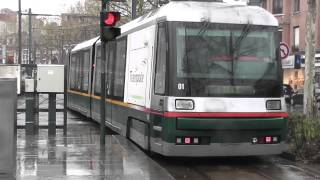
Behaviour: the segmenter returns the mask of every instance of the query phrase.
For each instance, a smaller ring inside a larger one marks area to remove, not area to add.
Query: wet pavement
[[[99,143],[99,126],[93,122],[84,120],[69,113],[67,137],[63,135],[63,129],[57,129],[56,136],[48,136],[48,129],[39,129],[39,133],[34,135],[28,135],[26,129],[18,129],[17,135],[18,139],[17,144],[17,180],[53,180],[57,179],[76,180],[99,180],[106,179],[115,180],[119,179],[142,180],[157,180],[174,179],[171,175],[132,143],[123,137],[115,134],[108,134],[106,137],[106,147],[101,149]]]
[[[17,131],[17,167],[16,180],[56,180],[60,179],[73,180],[127,180],[169,180],[173,179],[184,180],[251,180],[307,180],[320,179],[320,165],[309,165],[290,161],[277,156],[249,157],[207,158],[176,158],[164,157],[156,154],[150,155],[143,151],[129,140],[112,132],[113,131],[107,130],[106,141],[106,145],[100,149],[99,129],[99,125],[91,121],[76,113],[69,112],[67,133],[65,136],[62,128],[58,128],[55,135],[48,135],[47,122],[47,114],[43,113],[39,115],[40,123],[43,127],[38,130],[35,134],[23,128],[25,114],[20,112],[18,115],[18,122],[21,126]],[[57,115],[57,124],[63,125],[62,117],[62,113]],[[0,180],[11,180],[0,176]],[[47,98],[43,95],[40,100]],[[20,107],[24,104],[20,102]],[[45,103],[41,106],[46,107]]]

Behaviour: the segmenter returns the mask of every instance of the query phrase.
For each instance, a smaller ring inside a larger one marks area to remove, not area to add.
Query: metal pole
[[[64,57],[64,48],[63,50],[64,42],[64,32],[61,27],[61,34],[62,32],[61,37],[61,51],[59,64],[65,64],[65,63],[64,60],[65,62]]]
[[[18,25],[19,23],[18,27],[19,25],[18,30],[18,64],[21,64],[21,61],[22,57],[21,59],[22,43],[22,31],[21,33],[22,29],[21,14],[21,0],[18,0]]]
[[[36,41],[34,41],[33,46],[33,64],[37,64],[37,45]]]
[[[28,47],[29,58],[28,62],[29,60],[28,64],[33,64],[32,59],[32,18],[31,13],[32,15],[31,10],[31,8],[29,8],[29,14],[28,12],[29,18],[29,32]]]
[[[32,93],[26,93],[26,107],[25,120],[26,132],[29,136],[30,135],[34,134],[35,130],[34,117],[34,98]]]
[[[48,131],[49,135],[55,135],[56,133],[56,94],[54,93],[49,93],[49,110],[48,117],[49,115],[48,120]]]
[[[63,132],[64,136],[67,136],[67,99],[68,101],[67,91],[68,77],[67,79],[68,75],[68,67],[67,63],[65,63],[65,66],[64,70],[65,74],[64,85],[64,107],[63,116],[64,120],[63,118],[64,123]]]
[[[131,15],[132,19],[132,20],[136,18],[136,8],[137,4],[136,0],[131,0],[131,13],[132,17]]]
[[[105,136],[106,132],[105,125],[105,108],[106,104],[105,99],[106,99],[105,80],[105,67],[106,51],[105,53],[106,47],[106,43],[103,41],[101,41],[101,68],[100,66],[101,72],[101,91],[100,110],[100,143],[101,147],[104,147],[105,145]],[[106,1],[104,0],[102,0],[102,10],[105,10],[107,5]]]

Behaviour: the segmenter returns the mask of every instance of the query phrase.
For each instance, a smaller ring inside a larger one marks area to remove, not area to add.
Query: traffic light
[[[114,27],[116,23],[120,20],[120,12],[107,12],[106,10],[102,10],[100,14],[100,36],[102,41],[110,41],[115,40],[115,38],[121,34],[121,32],[120,28]]]
[[[299,54],[295,54],[294,57],[294,69],[300,69],[301,67],[301,55]]]

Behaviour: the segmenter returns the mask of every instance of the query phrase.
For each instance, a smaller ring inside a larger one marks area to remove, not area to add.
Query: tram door
[[[102,93],[101,86],[101,64],[102,66],[101,57],[101,46],[100,44],[96,46],[95,53],[94,69],[93,76],[93,86],[91,102],[91,117],[99,122],[100,122],[100,120],[101,112],[100,114],[101,108],[101,91]],[[106,122],[111,124],[111,114],[110,103],[107,103],[107,101],[105,99],[106,105],[105,113],[106,117],[105,118]],[[106,98],[108,98],[108,92],[107,83],[106,85],[106,89],[103,90],[106,91]],[[108,55],[107,58],[105,65],[106,65],[106,74],[107,72],[107,65]]]
[[[107,99],[110,99],[111,95],[112,85],[113,74],[112,73],[112,69],[114,65],[115,51],[115,42],[109,42],[106,46],[106,60],[105,64],[106,76],[106,83],[105,88],[106,86],[105,92],[106,90],[106,95]],[[106,118],[107,122],[111,124],[112,122],[112,104],[111,102],[107,100],[105,108],[106,108]]]

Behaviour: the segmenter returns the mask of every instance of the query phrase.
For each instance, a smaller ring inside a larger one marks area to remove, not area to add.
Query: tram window
[[[166,73],[166,69],[167,49],[167,42],[165,28],[164,24],[162,23],[163,24],[159,24],[158,32],[157,49],[156,69],[155,80],[155,94],[159,94],[163,95],[165,92]]]
[[[77,89],[80,90],[82,89],[82,85],[83,73],[83,63],[84,61],[83,52],[80,52],[78,57],[77,72]]]
[[[95,71],[95,86],[94,90],[96,95],[100,95],[101,89],[101,64],[100,66],[101,62],[101,46],[98,46],[96,50],[96,54]]]
[[[123,99],[124,93],[124,89],[125,73],[126,55],[126,46],[127,40],[126,38],[122,38],[116,41],[116,59],[114,65],[113,72],[114,72],[113,91],[113,96],[120,99]]]
[[[74,54],[73,53],[71,57],[70,70],[70,89],[74,89],[75,87],[75,74],[76,70],[75,72],[76,60],[76,55]]]
[[[107,90],[106,95],[110,96],[112,91],[113,86],[112,85],[113,74],[112,72],[115,56],[115,41],[111,41],[113,42],[109,42],[107,46],[107,59],[105,64],[106,66],[106,84]]]
[[[76,90],[80,90],[81,84],[80,73],[81,69],[80,71],[81,65],[81,59],[79,55],[81,54],[77,53],[76,53],[75,70],[74,75],[75,73],[74,80],[74,84],[73,88]]]
[[[83,62],[83,66],[82,75],[83,73],[82,82],[82,91],[88,92],[89,81],[89,77],[90,63],[90,51],[86,51],[82,54],[85,55],[82,57],[84,57]]]

